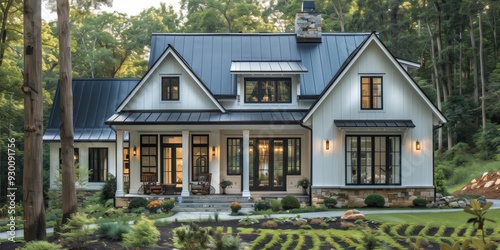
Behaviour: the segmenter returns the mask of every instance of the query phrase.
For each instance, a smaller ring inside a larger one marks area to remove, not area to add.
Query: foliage
[[[254,210],[257,211],[264,211],[270,208],[266,202],[262,200],[257,201],[254,205]]]
[[[337,201],[335,198],[327,197],[324,198],[324,203],[328,208],[332,208],[336,206],[338,202]]]
[[[296,185],[297,187],[301,187],[305,189],[309,187],[310,186],[310,182],[308,178],[304,177],[302,178],[298,181]]]
[[[446,179],[444,173],[442,169],[437,169],[434,176],[435,180],[436,192],[445,195],[449,194],[448,193],[446,187]]]
[[[60,234],[62,239],[62,243],[70,248],[79,248],[84,246],[92,240],[92,236],[95,230],[95,229],[88,226],[96,220],[93,218],[89,218],[86,214],[80,213],[73,214],[66,224],[62,226],[62,231]]]
[[[413,206],[418,207],[425,207],[427,204],[428,203],[426,199],[422,198],[415,198],[412,202]]]
[[[131,231],[123,235],[123,245],[126,247],[152,247],[156,246],[159,239],[160,233],[154,225],[154,221],[150,220],[143,216],[137,221],[135,225]]]
[[[209,230],[208,230],[193,223],[173,229],[174,237],[173,239],[174,243],[174,247],[185,250],[190,250],[207,249],[212,241],[212,237],[210,235]]]
[[[486,125],[486,128],[484,132],[478,132],[476,138],[476,146],[480,151],[479,155],[481,159],[492,159],[497,156],[500,152],[500,124],[496,124],[488,122]]]
[[[162,206],[162,210],[165,212],[170,212],[175,206],[175,200],[171,199],[167,199],[163,201]]]
[[[162,205],[163,201],[159,200],[154,200],[150,202],[149,203],[147,206],[148,210],[153,213],[155,212],[162,207]]]
[[[233,185],[232,181],[228,180],[224,180],[223,178],[219,184],[222,189],[223,187],[223,189],[228,187],[232,187],[232,183]]]
[[[482,240],[486,245],[485,237],[484,239],[485,235],[484,225],[485,221],[495,222],[495,221],[491,219],[485,218],[485,216],[489,209],[493,204],[492,202],[487,202],[482,208],[480,204],[477,200],[472,200],[470,201],[471,205],[471,208],[467,207],[463,208],[465,212],[473,215],[474,217],[469,219],[466,223],[473,223],[473,225],[477,225],[477,229],[481,231]],[[475,243],[473,239],[473,245],[477,247],[478,247]]]
[[[124,234],[128,233],[132,230],[131,229],[130,225],[124,222],[120,222],[122,223],[104,223],[100,224],[96,232],[99,237],[102,238],[118,241],[118,240],[122,240]]]
[[[378,208],[384,207],[385,203],[385,201],[384,197],[378,194],[374,193],[375,194],[371,194],[366,197],[364,203],[369,207],[380,207]]]
[[[270,199],[269,201],[272,211],[277,212],[275,211],[280,211],[281,209],[281,202],[278,200],[274,199]]]
[[[27,243],[26,244],[25,246],[21,248],[17,248],[17,249],[22,250],[58,250],[62,248],[58,245],[54,243],[50,243],[46,241],[32,241]]]
[[[236,214],[241,210],[242,206],[239,202],[231,202],[230,207],[232,214]]]
[[[116,188],[116,177],[111,174],[109,174],[109,177],[107,181],[105,182],[103,187],[101,191],[101,195],[100,198],[101,202],[105,202],[110,199],[114,199],[115,198]]]
[[[264,222],[261,225],[262,227],[267,228],[276,228],[278,227],[278,223],[276,221],[272,220],[268,220]]]
[[[146,207],[149,203],[149,202],[146,198],[140,197],[134,197],[130,202],[128,206],[129,209],[132,210],[139,208],[146,208]]]
[[[221,227],[218,227],[215,232],[213,240],[214,240],[214,245],[213,249],[216,250],[236,250],[241,249],[241,244],[240,240],[238,236],[234,236],[228,233],[229,234],[224,234]]]
[[[243,218],[238,221],[240,226],[241,225],[246,226],[259,223],[260,222],[256,219],[251,217],[246,217],[244,218]]]
[[[288,195],[281,200],[281,205],[284,210],[288,210],[293,209],[300,208],[300,204],[299,200],[296,197]]]

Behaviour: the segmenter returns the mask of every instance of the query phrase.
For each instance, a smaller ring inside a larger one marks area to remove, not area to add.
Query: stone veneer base
[[[312,188],[312,205],[319,205],[324,204],[323,199],[327,197],[335,198],[338,202],[337,206],[342,207],[365,207],[364,200],[369,194],[375,193],[381,195],[385,198],[386,202],[385,206],[392,207],[409,207],[413,206],[412,201],[416,198],[424,198],[430,202],[434,201],[435,193],[434,188],[378,188],[374,189],[366,188],[357,188],[355,189],[351,188],[347,189],[341,188]]]

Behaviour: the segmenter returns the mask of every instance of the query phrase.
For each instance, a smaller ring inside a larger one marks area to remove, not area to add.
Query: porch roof
[[[218,111],[168,111],[127,112],[112,115],[106,122],[107,125],[137,125],[146,124],[150,125],[155,124],[299,124],[301,120],[307,111],[305,110],[298,110],[292,111],[288,110],[276,111],[229,111],[225,113]]]
[[[415,127],[415,124],[411,121],[413,120],[334,120],[335,125],[340,128],[355,127],[394,127],[411,128]]]

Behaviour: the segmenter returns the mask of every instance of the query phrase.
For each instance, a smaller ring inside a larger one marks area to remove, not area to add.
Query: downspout
[[[433,170],[432,174],[433,180],[433,182],[435,182],[435,157],[434,142],[431,144],[433,145],[432,148]],[[441,122],[440,121],[438,125],[433,127],[433,139],[434,137],[434,131],[443,127],[444,125],[445,124]],[[436,201],[436,187],[434,183],[434,201],[435,203]]]
[[[309,205],[312,206],[312,192],[313,174],[313,159],[312,155],[313,151],[313,140],[312,142],[313,136],[313,129],[303,124],[303,121],[300,121],[299,125],[304,128],[310,131],[310,174],[311,186],[309,194]]]

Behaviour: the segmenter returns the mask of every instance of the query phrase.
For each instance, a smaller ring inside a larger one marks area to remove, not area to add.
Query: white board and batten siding
[[[433,129],[432,125],[434,117],[433,112],[402,74],[380,49],[376,44],[371,44],[357,60],[324,100],[314,113],[312,117],[313,135],[313,149],[314,169],[313,174],[314,186],[321,187],[339,187],[345,185],[345,134],[390,135],[401,135],[401,187],[433,187],[433,148],[432,143]],[[360,76],[383,76],[383,110],[361,110],[360,91]],[[416,128],[388,128],[382,129],[364,128],[367,130],[356,132],[335,127],[334,120],[350,120],[412,120]],[[415,143],[418,139],[423,147],[419,152],[415,148]],[[325,142],[328,138],[330,142],[330,150],[325,150]]]
[[[185,69],[172,55],[168,55],[164,61],[154,70],[151,75],[127,104],[123,110],[208,110],[213,110],[218,108],[203,90],[188,73]],[[180,78],[179,89],[179,100],[167,101],[161,101],[161,78],[169,76],[177,76]]]

